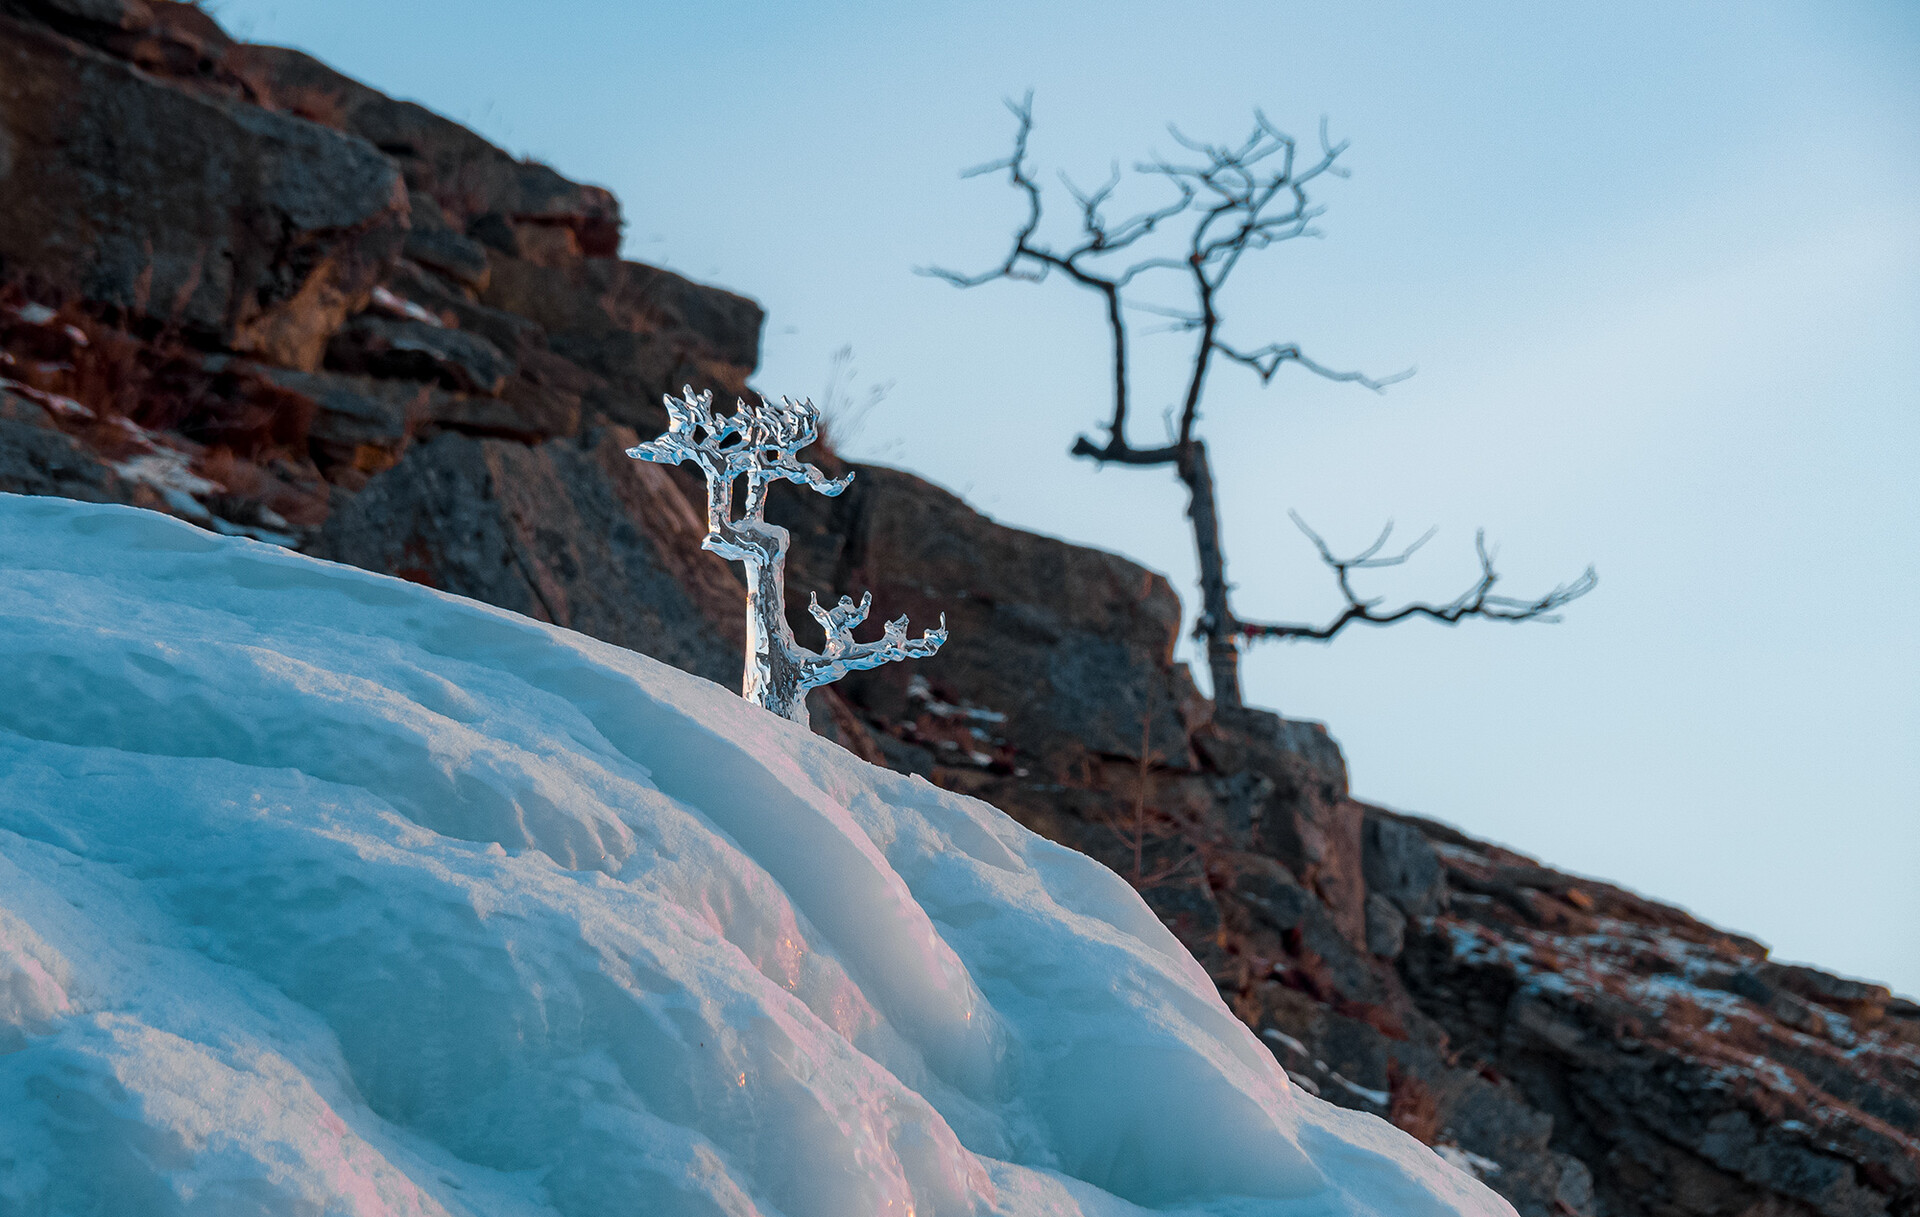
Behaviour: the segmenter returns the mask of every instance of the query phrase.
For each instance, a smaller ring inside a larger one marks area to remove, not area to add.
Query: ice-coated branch
[[[832,609],[822,607],[816,595],[810,594],[809,611],[828,637],[823,652],[804,659],[802,685],[809,689],[838,680],[853,671],[870,669],[899,660],[929,657],[936,653],[948,636],[943,612],[938,628],[925,631],[920,639],[907,639],[908,618],[904,615],[886,623],[881,639],[857,643],[852,637],[852,630],[865,621],[871,604],[871,592],[865,592],[858,604],[844,595]]]
[[[1324,540],[1292,512],[1293,521],[1314,544],[1324,564],[1332,570],[1347,607],[1323,626],[1234,621],[1234,632],[1243,638],[1328,641],[1352,623],[1386,626],[1413,617],[1425,617],[1450,626],[1471,617],[1510,622],[1559,620],[1556,610],[1595,589],[1598,575],[1590,565],[1579,577],[1531,600],[1494,595],[1493,589],[1500,577],[1494,567],[1494,554],[1486,545],[1484,530],[1476,533],[1476,551],[1481,568],[1479,578],[1456,598],[1442,604],[1414,602],[1386,612],[1379,611],[1380,599],[1361,599],[1351,584],[1351,572],[1402,565],[1435,534],[1432,529],[1397,553],[1384,553],[1394,526],[1389,521],[1375,541],[1354,556],[1337,557]]]
[[[871,593],[857,605],[844,596],[833,610],[822,609],[815,598],[810,610],[829,635],[825,653],[818,655],[796,642],[785,615],[784,562],[791,538],[785,529],[765,521],[766,493],[773,481],[790,481],[828,496],[839,496],[852,481],[853,472],[832,479],[796,455],[818,438],[819,414],[811,402],[766,398],[753,405],[741,399],[730,416],[713,411],[711,391],[697,394],[688,385],[679,399],[667,394],[668,431],[626,450],[630,457],[663,464],[693,463],[704,475],[708,497],[708,532],[702,547],[744,566],[747,586],[747,647],[742,693],[747,699],[796,721],[806,723],[805,693],[854,672],[897,660],[931,656],[946,639],[945,622],[919,639],[907,639],[905,616],[888,623],[878,641],[855,643],[850,631],[866,619]],[[739,517],[734,516],[735,483],[747,480]]]

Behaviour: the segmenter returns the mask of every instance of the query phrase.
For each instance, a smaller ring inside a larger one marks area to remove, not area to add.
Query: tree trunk
[[[1201,582],[1204,637],[1216,711],[1229,714],[1243,707],[1239,676],[1239,651],[1229,604],[1215,493],[1205,443],[1197,440],[1188,442],[1178,466],[1179,476],[1190,491],[1188,513],[1193,527]]]
[[[745,664],[742,689],[743,698],[803,725],[807,724],[806,689],[800,684],[803,673],[785,610],[784,557],[790,539],[786,530],[776,525],[734,525],[734,536],[748,542],[742,545],[747,588]]]

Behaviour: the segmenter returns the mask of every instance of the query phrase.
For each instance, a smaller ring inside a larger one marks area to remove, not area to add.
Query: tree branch
[[[1385,613],[1378,611],[1381,599],[1361,599],[1350,582],[1352,572],[1402,565],[1435,534],[1432,529],[1398,553],[1382,555],[1394,527],[1390,521],[1373,543],[1352,557],[1336,557],[1324,540],[1292,512],[1290,517],[1315,546],[1323,562],[1332,570],[1347,607],[1330,621],[1319,626],[1234,621],[1231,628],[1241,638],[1328,641],[1355,622],[1381,627],[1414,617],[1425,617],[1450,626],[1472,617],[1509,622],[1531,621],[1558,622],[1557,609],[1595,589],[1598,575],[1590,565],[1579,577],[1529,601],[1492,594],[1500,577],[1494,567],[1494,555],[1487,547],[1483,530],[1476,534],[1476,549],[1481,569],[1479,578],[1456,598],[1443,604],[1411,603]]]
[[[937,629],[926,630],[920,639],[907,639],[908,617],[904,615],[885,624],[882,638],[867,642],[855,642],[851,631],[866,619],[871,603],[871,592],[865,592],[858,604],[844,595],[832,609],[822,607],[816,594],[810,594],[809,611],[828,636],[821,654],[802,654],[800,684],[803,691],[836,681],[852,671],[871,669],[893,661],[932,656],[948,638],[943,612]]]
[[[1247,366],[1256,373],[1263,384],[1268,383],[1283,364],[1293,363],[1314,374],[1330,381],[1358,384],[1376,392],[1383,392],[1388,386],[1410,378],[1416,370],[1411,367],[1384,377],[1371,377],[1357,370],[1344,371],[1332,369],[1306,356],[1297,344],[1270,343],[1254,350],[1244,352],[1216,339],[1213,346],[1224,358]]]

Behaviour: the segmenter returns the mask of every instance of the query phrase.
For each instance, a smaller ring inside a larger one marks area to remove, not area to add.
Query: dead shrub
[[[1437,1098],[1425,1083],[1402,1067],[1398,1061],[1389,1058],[1387,1071],[1389,1096],[1388,1119],[1393,1124],[1425,1144],[1432,1145],[1442,1132],[1443,1123]]]
[[[225,360],[210,360],[173,326],[161,326],[144,333],[119,323],[109,310],[91,308],[43,286],[15,278],[0,285],[0,374],[29,388],[77,401],[104,423],[120,417],[151,431],[170,432],[199,445],[225,447],[244,459],[260,459],[278,450],[303,459],[316,405],[307,397],[280,388],[257,370]]]

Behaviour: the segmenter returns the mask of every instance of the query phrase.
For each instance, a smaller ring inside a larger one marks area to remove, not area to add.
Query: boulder
[[[524,364],[535,351],[546,352],[547,336],[538,324],[523,317],[476,302],[449,285],[446,279],[407,258],[402,258],[389,273],[383,284],[398,297],[415,304],[444,319],[449,319],[460,328],[485,338],[514,360]]]
[[[596,336],[615,334],[655,336],[698,343],[706,357],[750,371],[757,366],[764,314],[759,305],[746,297],[692,282],[670,271],[609,258],[588,258],[569,266],[546,266],[496,253],[484,302],[534,320],[557,339],[565,334],[584,347]],[[575,356],[583,365],[615,380],[626,367],[617,352],[607,368]]]
[[[1390,960],[1398,957],[1403,949],[1407,922],[1406,914],[1378,892],[1368,894],[1365,908],[1366,918],[1366,939],[1368,951],[1377,957]]]
[[[1343,754],[1323,723],[1288,719],[1276,714],[1255,709],[1239,710],[1236,726],[1242,733],[1258,737],[1282,751],[1298,758],[1315,774],[1324,787],[1324,796],[1331,801],[1346,798],[1349,787],[1348,774]]]
[[[412,224],[403,252],[407,258],[438,273],[467,291],[476,292],[485,287],[489,273],[486,249],[478,242],[454,230],[445,210],[433,195],[421,189],[409,189],[409,196]]]
[[[1439,909],[1446,890],[1445,873],[1432,846],[1418,829],[1379,809],[1368,809],[1362,829],[1362,867],[1368,890],[1388,899],[1409,917],[1429,916]]]
[[[513,258],[521,258],[523,253],[518,232],[509,218],[497,212],[486,212],[473,218],[466,226],[466,232],[469,237],[487,248]]]
[[[1224,826],[1239,848],[1277,859],[1317,896],[1353,952],[1366,950],[1366,885],[1361,866],[1362,806],[1345,797],[1346,769],[1337,746],[1319,723],[1288,721],[1268,712],[1242,709],[1228,715],[1206,718],[1192,734],[1194,748],[1206,768],[1229,778],[1216,784],[1215,807],[1226,813]],[[1241,789],[1257,798],[1240,798]]]
[[[487,395],[497,395],[516,369],[514,362],[483,336],[423,321],[398,319],[369,313],[356,316],[331,337],[326,348],[327,364],[337,370],[388,378],[436,382],[449,389]]]
[[[91,502],[127,501],[132,493],[108,464],[55,426],[40,405],[0,388],[0,491],[19,494],[51,495]]]
[[[391,466],[405,450],[423,409],[428,386],[407,382],[398,383],[326,372],[306,373],[281,369],[260,369],[278,387],[305,397],[315,405],[307,436],[313,456],[322,467],[346,466],[370,474]]]
[[[1285,866],[1271,859],[1256,855],[1242,866],[1235,879],[1233,894],[1273,928],[1284,931],[1293,929],[1304,923],[1315,903],[1314,897],[1297,883]]]
[[[580,414],[577,397],[518,377],[507,384],[502,398],[453,392],[427,384],[329,372],[303,373],[280,369],[258,368],[274,385],[311,401],[314,409],[307,437],[313,458],[337,481],[346,479],[343,468],[371,475],[392,467],[415,439],[447,430],[532,443],[579,432]]]
[[[449,392],[430,388],[423,399],[420,421],[424,428],[457,430],[465,433],[519,440],[525,443],[536,443],[549,438],[571,436],[579,431],[581,414],[578,396],[519,377],[508,381],[498,397]]]
[[[448,230],[423,230],[416,227],[408,236],[403,249],[405,256],[475,291],[484,290],[490,277],[486,250],[477,242]]]
[[[1885,986],[1838,977],[1803,965],[1783,964],[1770,961],[1762,966],[1762,974],[1768,982],[1804,1000],[1822,1005],[1851,1017],[1877,1022],[1884,1016],[1893,996]]]
[[[0,229],[0,260],[15,271],[35,273],[81,296],[207,335],[230,348],[296,369],[316,368],[332,333],[364,303],[404,241],[408,203],[394,165],[365,142],[296,118],[174,86],[41,26],[0,17],[0,191],[9,215]]]

